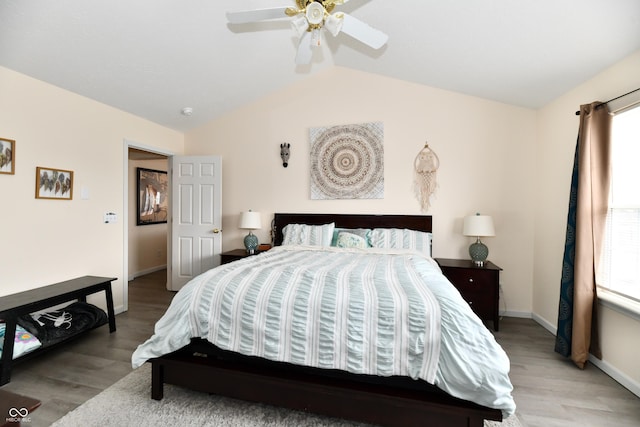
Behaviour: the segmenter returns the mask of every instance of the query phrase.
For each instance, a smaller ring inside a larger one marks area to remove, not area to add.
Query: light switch
[[[106,212],[104,215],[104,223],[108,224],[117,222],[117,214],[112,212]]]
[[[81,188],[81,199],[84,200],[88,200],[90,197],[90,192],[88,187],[84,186],[82,187]]]

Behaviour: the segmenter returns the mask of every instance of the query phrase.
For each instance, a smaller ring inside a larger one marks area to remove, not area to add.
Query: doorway
[[[124,231],[123,266],[123,311],[128,311],[128,282],[136,277],[167,268],[167,245],[168,223],[161,223],[138,226],[136,218],[137,194],[137,168],[141,168],[168,172],[169,159],[174,153],[160,150],[130,141],[124,140],[124,198],[122,218]]]

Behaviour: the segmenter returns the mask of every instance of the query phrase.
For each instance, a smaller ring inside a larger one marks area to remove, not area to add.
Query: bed
[[[152,366],[152,399],[163,399],[163,384],[173,384],[191,389],[369,423],[391,426],[482,426],[485,420],[501,420],[515,411],[508,374],[510,365],[506,354],[430,258],[432,217],[419,215],[274,214],[272,251],[221,266],[200,275],[178,292],[167,312],[157,323],[154,335],[135,350],[131,361],[135,368],[148,361]],[[289,295],[284,281],[299,286]],[[316,277],[337,282],[317,284]],[[261,306],[256,300],[269,300],[269,305]],[[368,276],[375,284],[367,285]]]

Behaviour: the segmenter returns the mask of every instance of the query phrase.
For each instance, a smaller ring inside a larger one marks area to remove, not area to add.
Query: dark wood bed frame
[[[152,399],[163,399],[163,384],[171,384],[203,392],[213,393],[243,400],[258,402],[335,417],[387,426],[482,427],[485,419],[502,421],[501,410],[488,408],[452,397],[426,382],[397,377],[386,378],[351,374],[339,371],[302,367],[226,352],[201,339],[194,339],[189,345],[175,352],[152,360]],[[282,227],[293,222],[316,225],[334,222],[339,228],[407,228],[424,231],[432,231],[432,216],[409,215],[286,214],[275,213],[273,225],[273,238],[275,246],[282,243]]]

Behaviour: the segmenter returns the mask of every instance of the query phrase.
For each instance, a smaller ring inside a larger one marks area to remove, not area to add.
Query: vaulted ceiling
[[[373,73],[530,108],[540,107],[640,48],[640,0],[412,0],[351,0],[336,8],[388,34],[388,45],[376,51],[345,35],[324,35],[310,65],[298,66],[294,63],[297,41],[288,18],[251,24],[229,25],[224,12],[294,5],[294,0],[0,0],[0,65],[181,131],[192,129],[246,103],[335,65]],[[184,106],[194,109],[191,117],[180,114]]]

